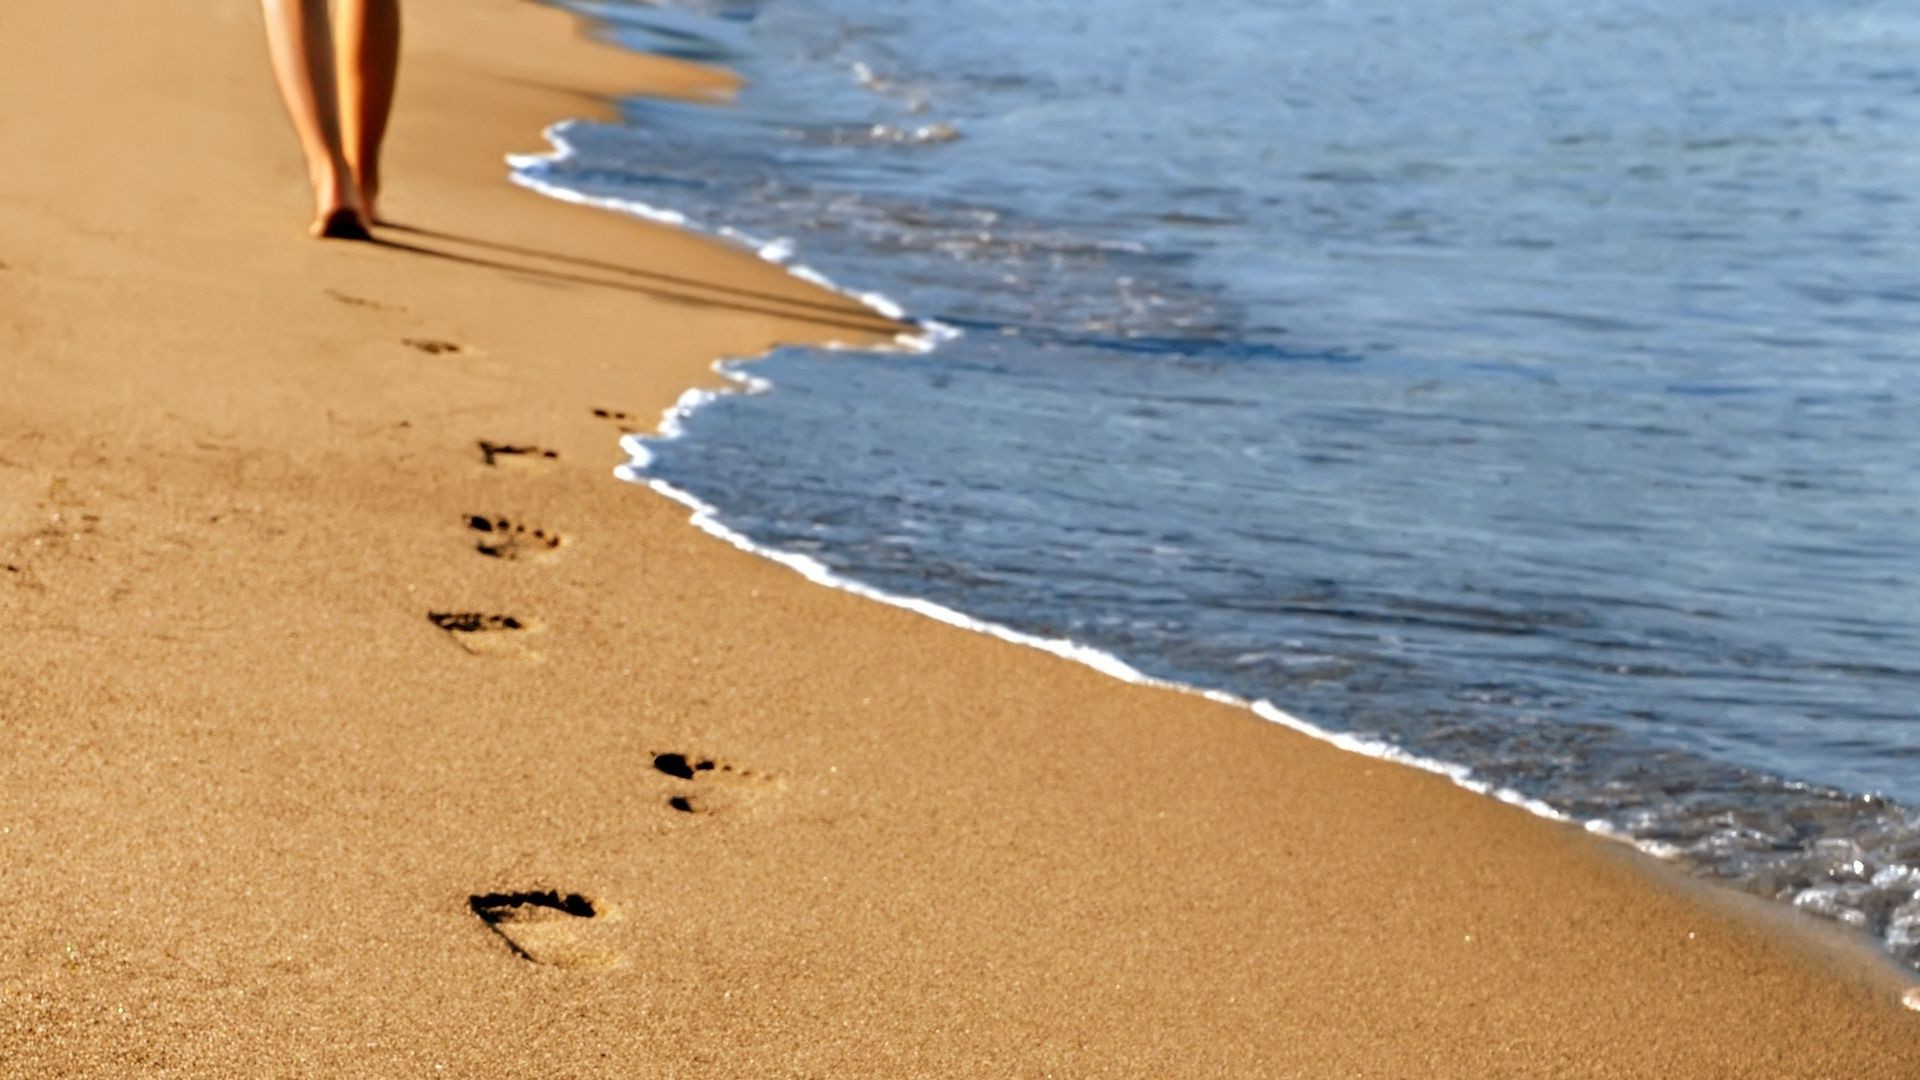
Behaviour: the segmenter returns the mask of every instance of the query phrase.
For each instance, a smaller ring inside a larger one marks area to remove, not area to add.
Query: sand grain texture
[[[726,89],[725,77],[585,44],[565,15],[510,0],[414,0],[387,206],[409,248],[308,243],[300,165],[265,70],[254,4],[73,0],[0,11],[0,737],[0,1074],[13,1075],[875,1076],[1920,1076],[1920,1027],[1891,972],[1655,872],[1626,853],[1407,771],[1341,754],[1221,706],[1112,682],[1086,670],[819,588],[696,533],[675,505],[610,479],[618,428],[657,414],[718,357],[887,331],[745,254],[511,189],[501,155],[539,148],[538,129],[626,86],[699,96]],[[489,921],[487,896],[548,896],[556,902]],[[474,517],[506,523],[507,557],[485,551]],[[432,614],[477,616],[472,634],[437,624]],[[525,641],[466,649],[458,637]]]

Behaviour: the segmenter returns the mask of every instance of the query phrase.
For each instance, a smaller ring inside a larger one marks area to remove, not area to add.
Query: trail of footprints
[[[608,906],[575,891],[537,890],[476,894],[468,897],[468,909],[502,940],[512,954],[534,964],[575,969],[607,968],[621,961],[605,930],[613,918]],[[466,517],[467,530],[476,535],[475,550],[484,557],[512,561],[539,559],[556,552],[565,542],[559,533],[499,516],[474,514]],[[528,620],[516,616],[474,612],[429,612],[428,619],[472,653],[498,652],[536,626]],[[535,446],[479,440],[483,465],[492,468],[533,466],[557,460],[557,452]],[[405,344],[435,354],[460,348],[436,349],[438,343],[409,340]]]
[[[468,898],[468,908],[489,929],[500,937],[511,954],[534,964],[567,968],[605,968],[618,965],[623,959],[608,928],[618,915],[610,905],[578,892],[538,888],[525,891],[476,894]],[[744,800],[781,785],[778,777],[708,757],[672,751],[651,754],[653,770],[674,780],[675,791],[665,802],[671,813],[692,815],[722,813],[743,807]]]
[[[607,926],[617,920],[617,910],[582,893],[540,888],[525,891],[476,894],[468,898],[468,908],[485,926],[500,937],[512,954],[535,964],[571,968],[605,968],[620,964],[622,957]],[[709,757],[670,751],[650,754],[653,770],[674,780],[674,791],[665,802],[672,813],[696,815],[728,812],[745,806],[745,800],[782,785],[776,776]]]
[[[468,898],[468,908],[516,956],[536,964],[568,968],[605,968],[621,962],[606,927],[618,918],[611,906],[581,893],[537,887],[533,890],[474,894]],[[652,769],[670,779],[674,791],[665,799],[665,809],[672,814],[704,815],[729,812],[745,806],[756,796],[781,785],[777,777],[705,756],[668,751],[651,754]],[[479,655],[525,652],[522,640],[540,627],[535,620],[519,616],[475,611],[428,611],[427,620],[468,652]],[[560,533],[501,516],[473,514],[465,520],[480,556],[507,561],[532,561],[550,557],[567,543]],[[543,467],[560,459],[556,451],[535,445],[477,440],[481,463],[488,468],[525,469]],[[455,355],[471,351],[457,343],[425,338],[405,338],[402,344],[429,355]],[[625,433],[636,431],[637,418],[622,410],[595,408],[592,415],[615,424]],[[330,297],[347,305],[386,309],[386,304],[330,291]]]

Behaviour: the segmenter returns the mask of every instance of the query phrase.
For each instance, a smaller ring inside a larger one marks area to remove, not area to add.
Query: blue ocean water
[[[559,135],[572,153],[519,167],[528,182],[677,211],[961,331],[928,354],[779,349],[750,368],[771,389],[719,399],[686,419],[684,437],[650,444],[647,472],[715,507],[728,528],[892,593],[928,598],[995,623],[1104,648],[1150,674],[1265,700],[1323,727],[1378,736],[1632,837],[1661,856],[1876,933],[1903,960],[1920,958],[1920,675],[1920,11],[1884,0],[1376,0],[1115,0],[1099,5],[1003,0],[729,0],[672,7],[576,2],[626,45],[732,68],[749,81],[733,103],[626,102],[623,123],[571,125]]]

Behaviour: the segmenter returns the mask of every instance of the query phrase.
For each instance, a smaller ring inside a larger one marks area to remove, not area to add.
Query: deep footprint
[[[608,918],[603,906],[578,893],[548,890],[471,895],[468,908],[505,941],[515,955],[535,963],[563,967],[605,967],[617,962],[617,955],[597,939]]]
[[[700,784],[699,790],[673,795],[667,801],[668,808],[681,813],[716,813],[738,805],[737,798],[780,783],[776,778],[768,774],[745,769],[710,758],[667,752],[654,755],[653,767],[659,772],[679,780]]]
[[[514,616],[471,612],[429,612],[427,618],[438,628],[447,633],[465,650],[476,655],[524,650],[518,640],[524,633],[536,627],[531,621]]]
[[[555,451],[534,446],[497,443],[480,439],[477,444],[482,454],[484,464],[491,467],[502,467],[510,465],[530,465],[557,460],[560,455]]]
[[[543,529],[527,527],[504,518],[490,518],[479,514],[468,518],[469,529],[482,534],[476,543],[476,549],[485,556],[509,560],[532,559],[547,555],[558,549],[564,541],[559,534]]]
[[[517,617],[474,613],[432,612],[427,616],[436,626],[451,633],[479,633],[493,631],[519,631],[527,628]]]

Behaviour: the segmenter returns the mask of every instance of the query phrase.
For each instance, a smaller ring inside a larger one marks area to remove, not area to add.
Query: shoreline
[[[1817,904],[1818,897],[1849,879],[1835,873],[1780,890],[1781,870],[1777,863],[1728,877],[1726,864],[1698,854],[1703,842],[1676,844],[1670,824],[1662,821],[1640,834],[1597,811],[1583,814],[1513,786],[1511,777],[1485,776],[1467,761],[1429,754],[1377,734],[1329,728],[1289,711],[1271,698],[1232,689],[1231,684],[1150,675],[1120,653],[1076,638],[1045,636],[1020,629],[1018,620],[1000,621],[970,612],[964,599],[891,589],[833,569],[814,556],[758,540],[727,523],[720,509],[684,487],[650,473],[657,445],[685,437],[685,424],[699,410],[731,395],[757,395],[778,389],[777,384],[751,371],[778,348],[756,356],[720,358],[712,367],[725,381],[719,388],[690,391],[666,411],[656,431],[624,435],[620,447],[631,459],[614,474],[686,507],[696,528],[727,544],[791,569],[806,580],[1077,663],[1124,682],[1185,693],[1243,710],[1305,736],[1355,754],[1442,776],[1464,789],[1628,847],[1680,872],[1827,919],[1883,954],[1902,974],[1920,979],[1920,962],[1903,953],[1900,927],[1856,924]],[[594,194],[551,179],[545,166],[563,164],[581,156],[569,121],[554,125],[544,135],[555,148],[549,154],[509,156],[513,182],[543,195],[679,228],[745,249],[805,281],[869,306],[880,315],[921,327],[918,335],[902,333],[894,346],[847,347],[879,354],[901,351],[932,352],[967,333],[912,313],[877,285],[865,289],[834,280],[800,259],[821,255],[784,236],[770,242],[718,219],[695,218],[681,205],[625,195]],[[1833,840],[1878,837],[1867,858],[1898,850],[1898,839],[1863,826],[1851,833],[1803,836],[1801,855]],[[1817,790],[1831,798],[1888,805],[1880,793],[1827,787],[1814,782],[1769,774],[1779,784]],[[1898,877],[1885,888],[1896,897],[1882,906],[1882,896],[1841,910],[1849,917],[1898,905],[1909,891]],[[722,67],[722,71],[745,82],[744,72]],[[635,45],[639,55],[654,55],[645,46]],[[1737,762],[1719,762],[1742,770],[1751,767]],[[1686,779],[1667,774],[1669,783]]]
[[[794,260],[795,251],[784,240],[767,241],[727,226],[717,226],[695,220],[676,209],[623,198],[596,196],[529,175],[527,171],[542,164],[564,162],[577,155],[577,148],[566,139],[566,132],[579,120],[564,120],[548,126],[541,134],[552,147],[547,153],[507,154],[510,182],[539,195],[569,204],[634,218],[748,252],[805,285],[825,291],[840,301],[860,305],[875,317],[899,326],[889,341],[863,344],[831,341],[817,347],[829,349],[848,348],[879,352],[927,352],[962,332],[930,317],[913,317],[896,299],[875,290],[862,290],[836,282],[814,267]],[[751,376],[736,381],[720,370],[724,364],[751,362],[786,343],[774,342],[754,357],[717,357],[709,367],[729,381],[720,386],[722,392],[733,392],[732,385],[753,386]],[[689,412],[685,396],[662,413],[668,418]]]
[[[0,772],[0,857],[14,902],[0,945],[0,1059],[27,1073],[412,1072],[630,1074],[1246,1073],[1489,1075],[1904,1075],[1920,1039],[1893,972],[1820,933],[1793,933],[1586,838],[1413,772],[1335,751],[1216,704],[1137,687],[805,583],[688,528],[680,508],[608,481],[614,438],[715,377],[711,358],[846,335],[809,311],[833,299],[744,252],[514,190],[500,156],[599,94],[700,84],[701,75],[585,43],[568,15],[507,0],[414,4],[390,195],[411,249],[320,246],[299,237],[300,169],[267,82],[250,5],[191,12],[146,28],[129,0],[98,0],[86,12],[23,9],[0,44],[0,80],[85,84],[34,115],[0,117],[0,145],[37,168],[0,177],[0,609],[16,630],[0,706],[13,750]],[[101,42],[92,25],[144,25],[141,42]],[[475,916],[518,893],[525,923]],[[121,179],[139,164],[151,183],[130,196]]]

